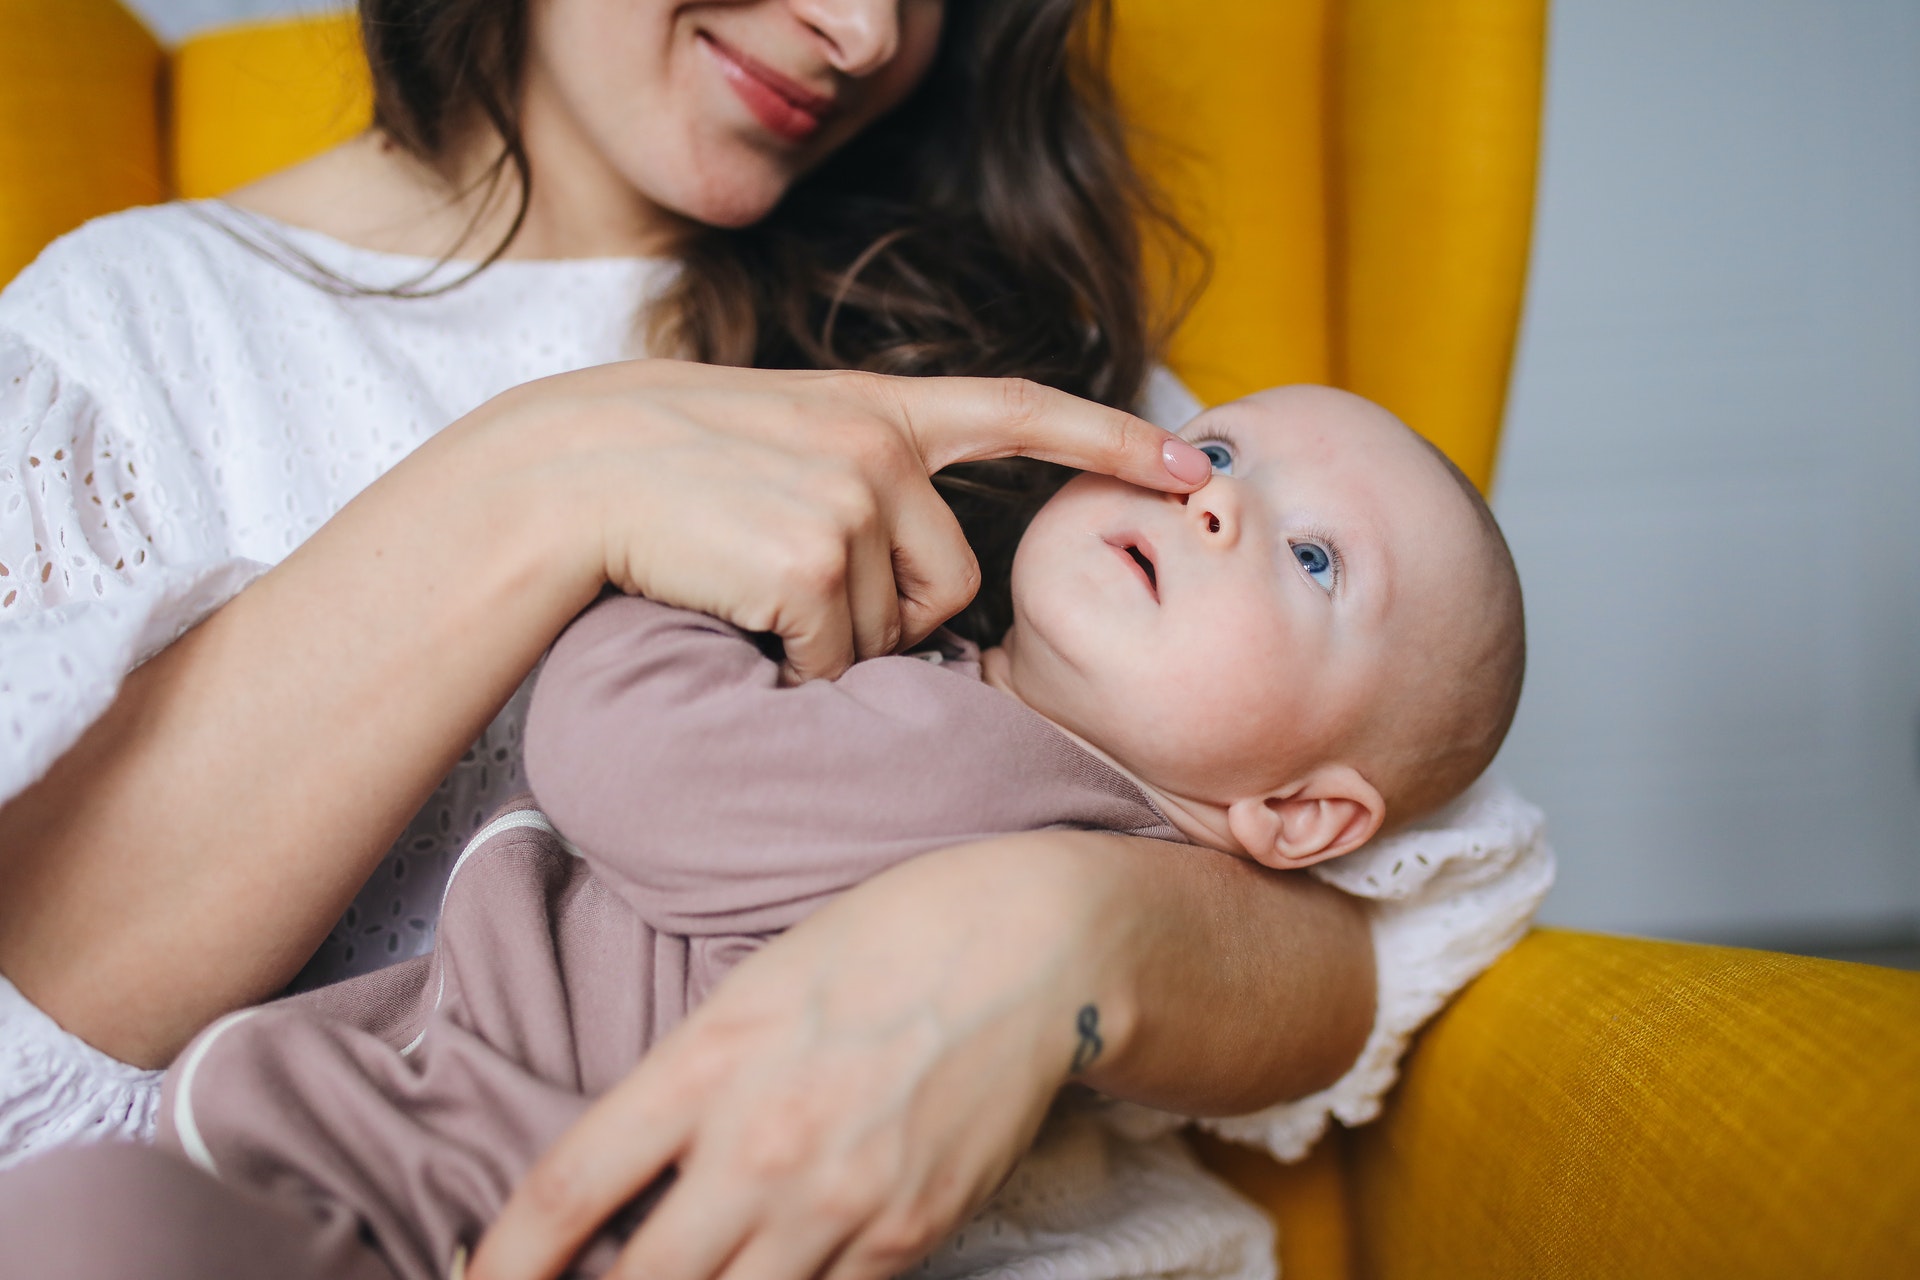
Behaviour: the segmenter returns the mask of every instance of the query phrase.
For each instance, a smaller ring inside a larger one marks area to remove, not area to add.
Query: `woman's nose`
[[[793,14],[822,37],[827,47],[827,61],[837,70],[851,77],[864,76],[886,65],[896,55],[899,45],[899,0],[789,0]]]

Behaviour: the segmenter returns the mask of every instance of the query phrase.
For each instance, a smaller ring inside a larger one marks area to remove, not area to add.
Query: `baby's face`
[[[1416,660],[1421,646],[1445,643],[1445,619],[1461,605],[1448,594],[1449,558],[1472,555],[1473,519],[1445,468],[1393,418],[1367,401],[1322,387],[1290,387],[1260,394],[1201,414],[1181,434],[1213,456],[1216,477],[1193,495],[1167,495],[1091,474],[1074,479],[1035,517],[1012,568],[1016,623],[1004,642],[1009,682],[1030,705],[1156,787],[1205,803],[1229,804],[1326,759],[1372,713],[1391,665]]]

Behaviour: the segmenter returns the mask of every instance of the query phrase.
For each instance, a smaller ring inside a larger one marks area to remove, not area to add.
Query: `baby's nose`
[[[1229,544],[1237,537],[1237,508],[1229,487],[1214,480],[1196,493],[1181,496],[1180,500],[1187,509],[1188,517],[1194,521],[1203,537],[1209,541],[1218,543],[1224,540]]]

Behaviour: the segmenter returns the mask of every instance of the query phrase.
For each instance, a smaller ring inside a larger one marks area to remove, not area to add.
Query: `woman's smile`
[[[760,123],[776,135],[792,143],[804,142],[814,134],[837,104],[834,96],[819,94],[757,62],[706,31],[697,32],[697,43],[712,59],[727,83]]]

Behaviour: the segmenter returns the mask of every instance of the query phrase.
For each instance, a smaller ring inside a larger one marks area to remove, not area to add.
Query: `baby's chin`
[[[1180,734],[1140,733],[1134,722],[1120,728],[1085,725],[1081,736],[1102,743],[1104,753],[1134,779],[1158,792],[1181,798],[1195,805],[1225,806],[1238,797],[1278,785],[1280,772],[1291,752],[1285,744],[1252,741],[1226,724],[1189,723]]]

